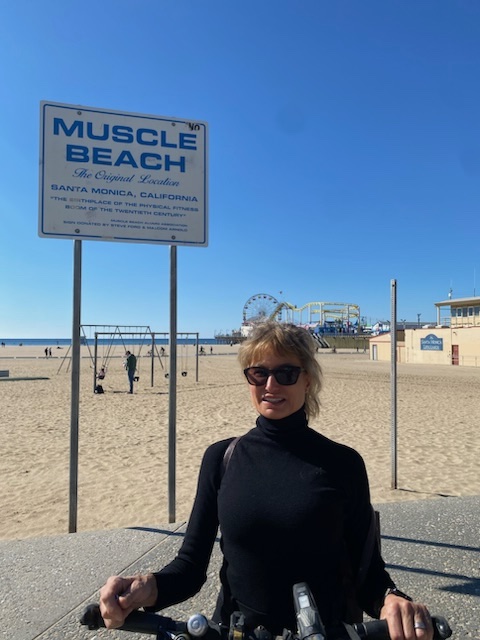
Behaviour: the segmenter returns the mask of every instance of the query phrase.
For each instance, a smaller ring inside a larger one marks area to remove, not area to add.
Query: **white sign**
[[[182,245],[208,246],[207,208],[207,124],[202,122],[76,106],[43,101],[41,105],[39,223],[40,237]]]

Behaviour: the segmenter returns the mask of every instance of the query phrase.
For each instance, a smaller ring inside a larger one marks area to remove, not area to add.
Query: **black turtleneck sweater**
[[[295,621],[292,597],[292,585],[305,580],[311,588],[324,623],[329,625],[346,618],[346,601],[357,573],[371,518],[369,487],[363,460],[355,450],[331,441],[309,427],[303,409],[285,419],[269,420],[260,415],[255,427],[238,441],[224,474],[222,470],[223,455],[231,439],[212,444],[205,452],[200,471],[197,493],[183,544],[176,558],[156,575],[158,591],[157,610],[185,600],[198,592],[206,579],[206,571],[219,524],[224,561],[220,574],[222,588],[213,619],[227,623],[233,610],[241,610],[250,626],[261,624],[279,634],[283,628],[295,629]],[[362,609],[371,615],[377,615],[385,589],[393,584],[376,548],[365,581],[354,597]]]

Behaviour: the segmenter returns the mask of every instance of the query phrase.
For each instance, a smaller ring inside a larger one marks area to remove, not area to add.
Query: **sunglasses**
[[[256,386],[262,386],[266,384],[269,377],[273,375],[277,383],[283,386],[290,386],[295,384],[298,380],[300,373],[305,370],[300,367],[291,365],[284,365],[274,369],[270,369],[259,366],[247,367],[244,371],[245,376],[249,384]]]

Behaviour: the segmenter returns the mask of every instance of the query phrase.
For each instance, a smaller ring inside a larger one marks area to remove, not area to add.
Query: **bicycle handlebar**
[[[188,622],[177,621],[157,614],[138,611],[133,611],[125,620],[124,625],[118,628],[120,630],[139,633],[177,640],[188,640],[191,636],[195,637],[195,634],[188,630]],[[390,640],[387,622],[383,620],[374,620],[361,623],[356,623],[352,625],[361,640]],[[86,626],[91,630],[96,630],[105,626],[98,604],[92,604],[87,606],[80,620],[81,624]],[[206,632],[201,636],[207,640],[228,640],[229,636],[228,628],[205,619],[208,625]],[[432,616],[432,622],[434,630],[434,640],[445,640],[451,636],[452,632],[446,619],[440,616]],[[332,640],[341,637],[341,631],[332,629],[324,637]],[[256,636],[252,633],[244,640],[254,640]]]

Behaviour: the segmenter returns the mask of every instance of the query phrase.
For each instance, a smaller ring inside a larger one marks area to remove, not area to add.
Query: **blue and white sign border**
[[[39,200],[39,233],[40,237],[197,246],[208,246],[208,132],[206,122],[132,113],[43,101],[41,105]]]

